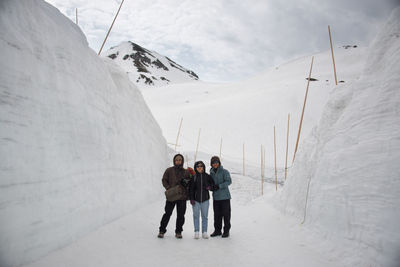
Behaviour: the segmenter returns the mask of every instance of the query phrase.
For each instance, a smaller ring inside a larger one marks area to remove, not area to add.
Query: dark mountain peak
[[[194,81],[199,79],[196,73],[185,68],[169,58],[161,55],[153,51],[151,51],[131,41],[129,41],[113,47],[105,53],[110,58],[122,67],[130,76],[132,81],[138,84],[151,85],[156,86],[165,85],[171,83],[177,83]]]

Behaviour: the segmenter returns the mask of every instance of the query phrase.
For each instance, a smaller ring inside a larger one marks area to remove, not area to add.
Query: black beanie
[[[213,156],[210,161],[210,165],[212,165],[212,162],[215,161],[217,161],[221,166],[221,164],[220,160],[218,156]]]

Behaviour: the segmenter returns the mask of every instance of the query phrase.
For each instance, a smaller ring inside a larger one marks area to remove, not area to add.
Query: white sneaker
[[[194,239],[199,239],[199,232],[195,232],[194,237]]]
[[[209,237],[207,233],[205,231],[203,234],[202,232],[202,236],[204,239],[208,239]]]

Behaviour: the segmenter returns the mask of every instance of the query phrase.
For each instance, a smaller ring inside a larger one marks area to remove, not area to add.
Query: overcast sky
[[[390,14],[393,7],[399,4],[400,0],[249,0],[125,0],[103,51],[124,41],[132,41],[150,50],[157,51],[198,74],[203,81],[237,81],[250,77],[271,67],[303,55],[329,50],[329,39],[327,25],[331,26],[334,46],[351,45],[367,46]],[[78,8],[79,25],[87,37],[90,45],[97,53],[122,0],[46,0],[75,22],[75,8]]]

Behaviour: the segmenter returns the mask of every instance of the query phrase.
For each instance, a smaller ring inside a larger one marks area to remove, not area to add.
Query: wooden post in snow
[[[328,28],[330,43],[331,51],[333,63],[334,74],[335,82],[336,86],[338,84],[337,80],[337,76],[336,71],[335,62],[333,48],[331,34],[330,27],[328,24]]]
[[[261,162],[260,168],[261,170],[261,195],[263,195],[264,189],[264,167],[265,169],[264,162],[265,164],[264,156],[265,156],[264,152],[263,145],[261,145],[261,156],[260,154]]]
[[[265,149],[266,148],[263,148],[263,177],[265,177],[265,168],[266,164],[265,166],[266,159],[266,157],[265,154],[266,156]]]
[[[288,150],[289,134],[289,128],[290,116],[290,112],[288,115],[287,133],[287,137],[286,152],[285,168],[285,181],[287,177],[287,166],[288,154]]]
[[[76,8],[76,23],[78,26],[78,8]]]
[[[276,158],[276,140],[275,125],[274,127],[274,162],[275,172],[275,176],[276,192],[277,190],[277,173]]]
[[[181,129],[183,118],[182,116],[180,123],[177,136],[175,144],[175,148],[174,149],[176,153],[176,148],[178,145],[178,141]]]
[[[199,130],[197,143],[195,155],[194,160],[194,164],[196,162],[198,150],[200,137],[201,129],[201,127]]]
[[[121,8],[124,1],[125,0],[122,0],[122,1],[117,12],[109,29],[106,36],[98,53],[99,56],[101,52],[107,39],[112,28],[117,17],[119,13]]]
[[[243,176],[245,176],[245,143],[243,143]]]
[[[298,146],[298,144],[301,132],[302,125],[304,113],[306,103],[307,99],[308,92],[310,80],[311,78],[312,68],[313,64],[314,56],[312,58],[310,70],[307,84],[305,96],[302,110],[300,122],[299,127],[296,144],[294,153],[292,163],[294,162]]]
[[[263,153],[262,144],[261,147],[261,152],[260,156],[261,160],[260,168],[261,172],[261,195],[264,195],[264,183],[263,168],[263,161],[264,163],[263,157]]]
[[[222,160],[221,156],[222,154],[221,155],[222,151],[222,140],[223,140],[221,136],[220,146],[219,155],[220,160]]]

